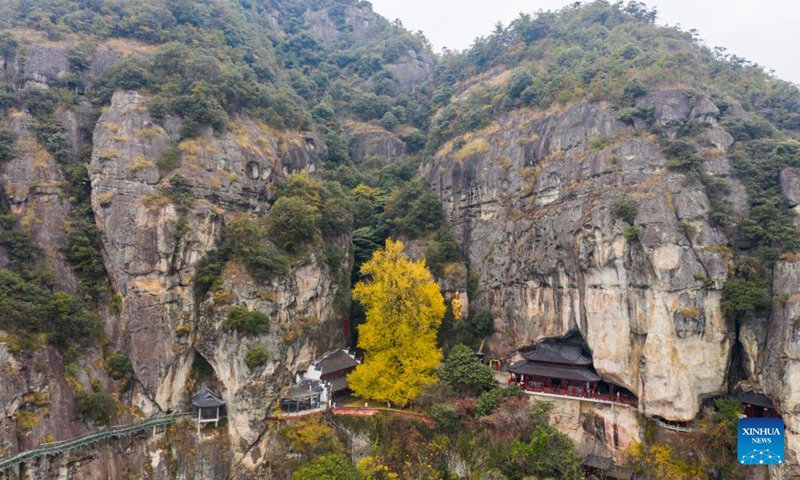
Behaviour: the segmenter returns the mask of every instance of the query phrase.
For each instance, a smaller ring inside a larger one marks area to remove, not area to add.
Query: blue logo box
[[[779,418],[743,418],[738,421],[738,459],[741,464],[748,465],[775,465],[782,464],[784,460],[785,446],[784,438],[785,430],[783,421]]]

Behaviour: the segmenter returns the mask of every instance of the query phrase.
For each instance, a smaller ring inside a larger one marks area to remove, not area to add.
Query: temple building
[[[346,377],[361,363],[356,360],[354,355],[343,349],[339,349],[327,355],[320,360],[314,363],[304,376],[305,379],[314,380],[318,380],[327,383],[329,387],[329,392],[332,397],[348,392],[349,386]]]
[[[510,374],[509,383],[515,384],[528,391],[588,398],[626,404],[634,407],[638,406],[638,400],[629,390],[601,380],[601,378],[594,369],[591,355],[585,351],[581,343],[565,340],[545,340],[531,349],[520,351],[523,359],[512,364],[508,369]]]
[[[560,393],[568,395],[583,396],[590,392],[596,391],[600,376],[593,370],[591,357],[584,353],[581,345],[551,341],[545,341],[536,346],[532,351],[522,352],[523,359],[511,365],[508,370],[511,374],[512,382],[517,383],[526,390],[536,390],[553,393]]]
[[[320,381],[304,380],[298,385],[291,387],[287,395],[281,398],[280,403],[280,408],[283,413],[297,413],[319,409],[327,405],[327,396],[324,385]]]
[[[191,402],[193,411],[198,423],[198,433],[199,433],[201,425],[212,422],[217,426],[220,419],[225,413],[225,403],[220,396],[207,388],[205,388],[191,398]]]
[[[349,387],[346,376],[360,364],[355,357],[342,348],[324,356],[321,360],[312,364],[310,368],[302,376],[298,376],[298,384],[292,387],[286,395],[280,399],[280,408],[283,413],[299,413],[328,408],[330,403],[334,396],[347,393]]]
[[[745,392],[731,393],[730,397],[744,404],[745,408],[744,414],[749,418],[780,418],[779,414],[770,398],[763,394],[750,391]]]

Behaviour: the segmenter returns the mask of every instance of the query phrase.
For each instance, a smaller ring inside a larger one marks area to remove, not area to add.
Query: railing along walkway
[[[656,418],[652,417],[646,417],[651,420],[661,427],[665,429],[683,433],[688,432],[692,432],[696,429],[688,426],[683,426],[667,423]]]
[[[192,416],[192,413],[178,413],[150,419],[139,423],[127,425],[111,427],[109,429],[73,439],[43,444],[37,448],[20,453],[12,457],[0,460],[0,471],[4,470],[34,458],[46,455],[54,455],[89,444],[101,441],[108,438],[124,436],[135,433],[148,428],[172,424],[180,418]]]
[[[392,412],[404,417],[416,419],[428,423],[434,423],[434,419],[419,413],[398,409],[382,407],[371,407],[367,408],[359,407],[335,407],[330,410],[330,412],[335,415],[346,415],[367,416],[371,416],[380,411]]]

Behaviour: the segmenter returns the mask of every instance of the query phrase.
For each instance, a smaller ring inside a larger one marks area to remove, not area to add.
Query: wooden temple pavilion
[[[345,392],[350,388],[346,377],[360,364],[355,357],[343,349],[338,349],[314,363],[305,376],[306,379],[310,379],[319,380],[328,384],[330,389],[329,391],[332,397]]]
[[[779,414],[770,398],[763,394],[750,391],[745,392],[737,392],[728,396],[744,404],[745,408],[744,414],[749,418],[780,418]]]
[[[198,425],[198,434],[200,429],[201,424],[214,422],[217,427],[219,420],[224,413],[225,407],[225,403],[220,396],[215,393],[208,388],[205,388],[192,397],[191,401],[193,412],[197,419]]]
[[[577,396],[587,396],[592,392],[596,391],[600,376],[593,370],[591,357],[583,352],[582,346],[578,344],[545,341],[536,346],[533,350],[522,352],[523,359],[511,365],[508,369],[511,375],[510,383],[518,383],[523,389],[550,393]]]

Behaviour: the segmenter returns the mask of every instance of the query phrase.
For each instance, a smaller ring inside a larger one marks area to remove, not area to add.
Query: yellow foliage
[[[367,456],[359,461],[357,465],[357,469],[365,480],[392,480],[400,478],[396,473],[390,471],[389,467],[383,464],[377,459],[371,456]]]
[[[181,142],[178,147],[184,155],[184,159],[185,158],[192,160],[196,159],[197,156],[202,150],[200,143],[196,140],[192,139],[188,139]]]
[[[454,159],[460,163],[472,156],[489,152],[491,148],[490,144],[483,138],[478,138],[471,141],[465,145],[454,154]]]
[[[20,410],[14,414],[19,429],[26,432],[35,429],[39,424],[39,419],[37,414],[33,412],[29,411]]]
[[[135,134],[135,138],[142,140],[149,140],[161,135],[162,131],[159,127],[148,127],[137,131]]]
[[[140,155],[135,157],[133,162],[130,168],[130,172],[138,172],[144,170],[155,168],[155,163],[152,161]]]
[[[441,362],[442,353],[436,346],[436,335],[445,311],[444,300],[435,281],[422,260],[416,263],[403,254],[403,244],[398,241],[387,240],[385,249],[375,252],[371,260],[362,266],[361,273],[371,279],[355,285],[353,297],[366,307],[366,321],[359,329],[359,347],[365,351],[365,362],[347,377],[351,388],[358,396],[370,399],[388,401],[398,405],[404,405],[416,398],[424,386],[436,381],[434,370]]]
[[[141,198],[142,204],[152,210],[158,210],[162,207],[171,203],[171,200],[163,194],[156,192],[143,194]]]
[[[352,195],[358,200],[364,200],[372,202],[376,201],[380,198],[381,194],[381,190],[378,188],[370,187],[363,184],[358,184],[352,191]]]
[[[98,202],[101,206],[106,207],[111,205],[115,194],[112,190],[107,192],[99,193],[97,196]]]
[[[108,151],[101,152],[98,157],[98,160],[102,162],[108,161],[117,158],[118,154],[119,153],[115,150],[106,150]]]
[[[686,318],[690,318],[695,319],[699,318],[701,313],[697,307],[693,306],[685,306],[680,309],[680,313]]]
[[[338,453],[342,451],[342,446],[337,437],[335,430],[319,417],[305,419],[286,426],[280,431],[280,435],[285,439],[289,441],[292,450],[303,454],[310,458],[327,453]]]

